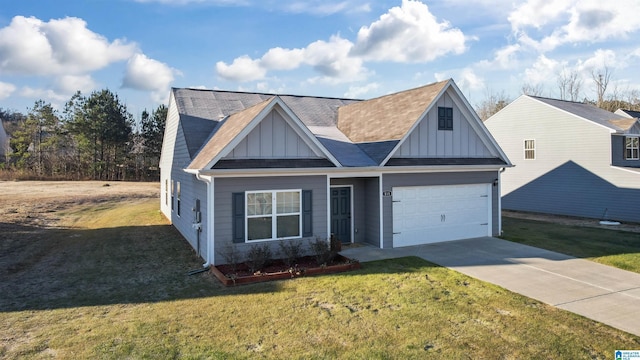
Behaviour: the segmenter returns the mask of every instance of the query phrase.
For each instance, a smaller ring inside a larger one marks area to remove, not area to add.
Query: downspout
[[[503,234],[502,225],[502,213],[501,192],[501,174],[507,169],[503,166],[498,173],[498,184],[497,189],[498,195],[497,193],[498,203],[498,210],[499,218],[498,216],[499,226],[499,234],[501,235]]]
[[[213,258],[214,251],[213,247],[214,247],[213,241],[214,237],[214,231],[213,214],[214,210],[213,189],[214,184],[212,176],[205,176],[198,172],[195,177],[200,181],[204,181],[207,185],[207,222],[208,226],[207,239],[207,248],[206,261],[203,265],[204,268],[208,268],[210,266],[214,264],[214,256]]]

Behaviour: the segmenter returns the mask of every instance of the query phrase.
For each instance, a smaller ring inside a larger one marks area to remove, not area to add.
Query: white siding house
[[[502,175],[503,209],[516,210],[616,220],[640,222],[640,160],[627,158],[625,154],[625,139],[638,137],[638,122],[636,118],[623,117],[587,104],[523,95],[484,122],[486,126],[515,165]]]

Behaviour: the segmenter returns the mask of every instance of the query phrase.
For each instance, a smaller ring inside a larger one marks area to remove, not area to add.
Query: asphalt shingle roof
[[[173,89],[173,94],[187,141],[187,146],[192,159],[189,169],[203,169],[264,109],[277,97],[304,124],[320,143],[343,167],[364,167],[380,165],[420,118],[451,80],[447,80],[417,88],[369,100],[364,100],[242,92],[190,89]]]
[[[629,118],[618,115],[590,104],[540,97],[532,96],[530,97],[547,104],[570,113],[619,132],[627,130],[633,123]]]

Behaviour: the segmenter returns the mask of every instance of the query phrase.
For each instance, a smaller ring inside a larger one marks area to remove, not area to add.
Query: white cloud
[[[59,76],[56,80],[58,90],[62,93],[67,94],[72,94],[79,90],[84,93],[90,91],[96,87],[96,83],[95,82],[90,75],[62,75],[64,76]]]
[[[312,83],[318,82],[329,83],[340,83],[364,79],[367,74],[367,69],[363,67],[363,62],[360,58],[348,56],[354,44],[334,34],[329,41],[319,40],[312,43],[302,49],[285,49],[277,47],[269,50],[259,59],[253,59],[246,55],[238,57],[230,64],[220,61],[216,63],[216,70],[219,76],[227,80],[245,82],[265,79],[268,70],[291,70],[305,64],[313,67],[321,76],[310,79]]]
[[[365,59],[377,61],[412,62],[427,62],[450,53],[461,54],[466,50],[465,37],[460,29],[452,28],[450,23],[446,21],[439,22],[429,9],[427,5],[421,2],[412,0],[403,0],[401,7],[394,7],[369,26],[364,26],[358,31],[357,40],[352,53]]]
[[[524,82],[533,85],[549,83],[550,81],[555,82],[560,70],[567,65],[558,61],[548,58],[544,55],[540,55],[531,67],[524,70]]]
[[[304,49],[284,49],[280,47],[269,49],[262,57],[260,61],[260,66],[272,70],[289,70],[297,68],[304,59]]]
[[[143,54],[136,54],[130,58],[127,64],[125,75],[123,81],[123,87],[149,91],[168,91],[168,88],[174,80],[174,76],[177,72],[164,63],[150,58]]]
[[[79,18],[69,17],[62,19],[53,19],[48,22],[44,22],[34,17],[15,16],[7,27],[0,29],[0,73],[30,75],[44,75],[81,74],[103,68],[114,62],[125,60],[133,54],[138,45],[121,40],[110,42],[104,37],[89,30],[85,21]]]
[[[264,79],[268,70],[262,66],[260,59],[251,59],[248,55],[243,55],[233,60],[233,62],[228,65],[222,61],[218,61],[216,64],[216,70],[219,76],[227,80],[244,82]]]
[[[295,0],[289,2],[280,0],[279,3],[285,11],[295,13],[307,13],[325,16],[345,12],[350,13],[363,12],[367,12],[371,11],[370,3],[357,0],[329,1],[325,0],[303,0],[305,1]]]
[[[597,49],[591,57],[583,61],[578,61],[577,67],[579,70],[584,71],[590,73],[594,71],[600,70],[606,67],[610,69],[621,67],[623,67],[626,65],[618,59],[615,52],[613,50],[609,50]]]
[[[32,88],[28,86],[24,86],[26,87],[21,88],[19,94],[24,97],[29,98],[40,99],[44,99],[51,100],[55,102],[63,102],[69,100],[68,94],[64,94],[56,91],[52,89],[36,88]]]
[[[287,49],[279,47],[270,48],[261,58],[252,58],[246,55],[235,58],[230,64],[222,61],[216,63],[217,75],[226,80],[243,82],[264,80],[268,72],[274,70],[294,70],[305,64],[310,66],[320,74],[307,80],[311,83],[337,84],[364,80],[373,73],[364,66],[365,60],[401,62],[426,62],[450,53],[458,54],[465,51],[465,36],[459,29],[452,28],[448,22],[439,22],[429,11],[427,5],[415,0],[403,0],[401,7],[394,7],[369,26],[362,27],[358,33],[356,43],[335,34],[328,41],[318,40],[311,43],[304,48]]]
[[[636,0],[622,0],[609,2],[605,5],[599,0],[559,0],[555,1],[539,0],[527,0],[510,13],[509,18],[513,30],[521,43],[541,52],[551,51],[564,44],[591,43],[628,37],[640,28],[640,23],[636,18],[636,14],[640,12],[640,3]],[[532,27],[536,31],[529,31]]]
[[[16,86],[10,83],[2,82],[0,80],[0,100],[8,97],[12,95],[12,93],[16,90]]]
[[[362,98],[362,96],[370,93],[380,88],[380,84],[375,82],[374,83],[370,83],[363,86],[350,86],[348,90],[345,94],[346,97],[351,98]]]

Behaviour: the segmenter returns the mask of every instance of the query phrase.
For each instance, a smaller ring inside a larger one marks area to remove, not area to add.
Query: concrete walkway
[[[640,274],[627,271],[558,253],[495,238],[480,238],[385,250],[368,246],[355,247],[343,250],[341,254],[363,262],[408,256],[417,256],[429,261],[452,269],[478,279],[498,285],[509,290],[640,336]]]

